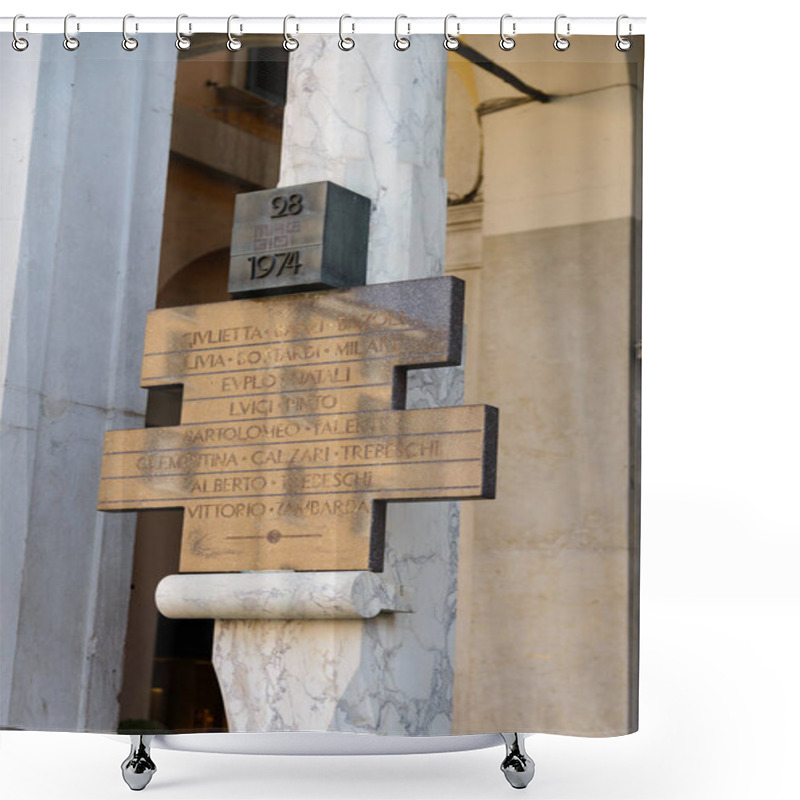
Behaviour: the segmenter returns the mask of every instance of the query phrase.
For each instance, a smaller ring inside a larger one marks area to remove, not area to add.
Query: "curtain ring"
[[[445,16],[444,25],[444,36],[443,45],[446,50],[452,51],[458,49],[460,43],[457,37],[460,32],[460,23],[456,21],[456,36],[451,35],[448,30],[448,24],[450,19],[457,19],[456,14],[449,14]]]
[[[133,14],[127,14],[123,17],[122,28],[122,35],[123,37],[121,45],[126,51],[133,52],[138,46],[138,40],[127,35],[127,20],[135,18]],[[136,29],[138,30],[138,25],[136,25]]]
[[[66,50],[71,51],[77,50],[80,44],[79,40],[75,37],[69,35],[68,28],[68,24],[69,20],[75,18],[76,14],[67,14],[64,19],[64,39],[63,46]],[[76,23],[76,31],[79,30],[79,24]]]
[[[284,35],[283,48],[287,51],[292,52],[298,49],[300,41],[288,33],[288,24],[289,20],[297,19],[292,15],[288,15],[284,17],[283,28],[283,37]]]
[[[565,14],[560,14],[555,17],[554,28],[554,33],[555,37],[554,44],[555,49],[562,52],[568,49],[570,45],[569,40],[561,36],[558,29],[559,25],[559,20],[568,18]],[[567,22],[566,27],[566,35],[570,36],[570,22]]]
[[[355,42],[353,38],[349,37],[344,37],[343,32],[344,19],[352,19],[351,15],[345,14],[340,17],[339,24],[339,40],[338,45],[341,50],[346,51],[352,50],[355,46]],[[351,33],[354,33],[355,29],[355,25],[353,22]]]
[[[238,15],[232,15],[228,17],[227,26],[227,36],[228,40],[226,46],[231,52],[235,52],[241,49],[242,45],[241,40],[233,36],[231,29],[231,24],[234,19],[239,19]],[[241,32],[241,25],[240,30]]]
[[[188,18],[188,14],[179,14],[176,19],[176,37],[175,46],[180,51],[188,50],[191,45],[191,40],[180,32],[180,24],[182,19]],[[190,22],[189,27],[191,33],[191,24]]]
[[[499,44],[500,48],[506,51],[512,50],[515,46],[515,41],[512,37],[516,34],[516,23],[512,21],[512,35],[510,36],[504,33],[504,24],[506,19],[512,18],[512,14],[503,14],[500,20],[500,40]]]
[[[12,24],[12,46],[15,51],[21,52],[27,49],[29,45],[29,43],[27,39],[19,37],[17,30],[17,20],[26,18],[23,15],[19,14],[14,16]]]
[[[410,46],[410,39],[406,37],[401,37],[399,34],[399,21],[402,19],[408,19],[406,15],[402,14],[395,17],[395,36],[394,47],[399,51],[406,51]],[[410,23],[407,23],[407,31],[410,35]]]
[[[616,27],[616,35],[617,39],[615,46],[618,51],[624,52],[629,50],[632,44],[630,39],[622,37],[620,30],[621,26],[620,24],[623,19],[629,19],[628,15],[621,15],[617,18]],[[630,35],[632,31],[632,27],[630,23],[628,25],[628,35]]]

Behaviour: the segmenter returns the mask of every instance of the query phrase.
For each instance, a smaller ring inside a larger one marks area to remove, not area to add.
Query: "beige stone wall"
[[[510,54],[500,53],[493,40],[475,36],[469,43],[537,89],[566,96],[547,104],[527,103],[480,116],[483,151],[479,202],[450,207],[448,234],[448,270],[467,281],[467,402],[487,402],[500,408],[498,495],[493,502],[467,504],[461,535],[455,682],[454,733],[527,730],[601,736],[627,733],[636,728],[637,617],[636,414],[638,388],[636,350],[637,262],[635,256],[638,233],[635,185],[638,94],[638,73],[607,39],[575,40],[568,53],[556,53],[547,37],[522,40]],[[448,119],[465,118],[463,106],[471,92],[479,108],[524,95],[476,66],[466,75],[462,67],[450,76],[465,85],[449,95]],[[474,164],[450,161],[448,179],[463,187]]]

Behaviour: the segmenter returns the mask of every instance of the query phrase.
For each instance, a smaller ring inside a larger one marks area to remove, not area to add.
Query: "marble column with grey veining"
[[[385,578],[401,590],[410,610],[362,620],[217,620],[215,628],[214,658],[231,730],[326,730],[418,735],[448,734],[451,730],[459,504],[441,503],[389,503],[386,527]],[[443,179],[446,52],[437,36],[414,36],[409,50],[397,52],[389,35],[357,36],[353,51],[340,51],[337,36],[305,36],[291,57],[282,149],[281,186],[328,180],[372,198],[367,280],[372,283],[443,275],[446,222],[446,187]],[[460,368],[409,372],[407,408],[458,405],[463,398],[463,378]]]

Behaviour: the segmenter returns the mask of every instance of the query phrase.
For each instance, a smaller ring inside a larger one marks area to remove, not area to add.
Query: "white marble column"
[[[142,427],[146,395],[130,377],[139,373],[146,311],[153,306],[158,267],[176,57],[173,36],[143,36],[135,54],[122,50],[118,34],[93,34],[77,52],[66,52],[61,35],[29,36],[30,47],[24,54],[2,47],[2,185],[13,194],[8,206],[3,198],[2,354],[2,427],[0,431],[2,586],[0,725],[33,729],[114,731],[116,727],[132,560],[135,516],[97,513],[96,504],[103,435],[108,428]]]
[[[411,612],[380,615],[369,620],[219,620],[215,629],[214,661],[220,680],[231,730],[327,730],[419,735],[449,734],[451,729],[458,523],[458,503],[388,504],[385,577],[402,590]],[[397,52],[389,35],[355,36],[356,48],[342,53],[334,36],[302,37],[300,48],[291,57],[281,165],[281,185],[330,180],[372,198],[368,266],[369,283],[443,275],[446,215],[446,188],[443,176],[446,53],[438,36],[415,36],[408,51]],[[421,370],[408,375],[408,408],[460,404],[463,393],[462,373],[459,369]]]

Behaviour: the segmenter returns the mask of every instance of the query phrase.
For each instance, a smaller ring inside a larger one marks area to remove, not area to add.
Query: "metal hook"
[[[127,14],[123,17],[122,28],[122,35],[123,37],[121,45],[125,50],[130,52],[134,50],[138,47],[138,40],[127,35],[127,20],[135,18],[133,14]],[[138,24],[136,24],[135,28],[138,32]]]
[[[402,19],[407,19],[406,15],[402,14],[395,17],[395,27],[394,31],[395,35],[394,47],[399,51],[406,51],[410,46],[410,39],[399,35],[399,21]],[[410,34],[410,23],[407,23],[407,33]]]
[[[288,33],[288,21],[297,18],[291,15],[287,15],[284,19],[283,28],[283,37],[284,35],[283,47],[285,50],[291,52],[297,50],[300,41]],[[296,27],[299,31],[299,26]]]
[[[629,19],[628,15],[621,15],[617,18],[616,25],[616,35],[617,39],[615,46],[618,51],[624,52],[630,49],[632,45],[630,39],[622,37],[620,30],[621,26],[620,24],[623,19]],[[632,31],[632,25],[628,22],[628,35],[631,35]]]
[[[503,14],[500,20],[500,40],[499,45],[501,49],[508,51],[514,48],[516,43],[512,37],[514,35],[516,35],[516,23],[512,21],[512,36],[505,34],[504,27],[505,20],[512,18],[512,14]]]
[[[17,20],[26,18],[23,15],[19,14],[14,16],[12,24],[12,46],[15,51],[21,52],[27,49],[29,45],[29,43],[27,39],[19,37],[17,30]],[[27,22],[26,24],[26,30],[28,29]]]
[[[175,45],[178,50],[181,51],[187,50],[191,45],[191,40],[181,33],[180,27],[181,19],[188,18],[188,14],[179,14],[176,19],[176,38]],[[191,22],[189,25],[189,30],[191,33]]]
[[[75,37],[69,35],[68,28],[68,24],[69,20],[77,16],[74,14],[67,14],[64,19],[64,39],[63,46],[66,50],[71,51],[77,50],[80,44],[79,40]],[[79,31],[79,24],[76,23],[76,31]]]
[[[227,48],[232,52],[238,51],[242,46],[241,40],[233,36],[231,30],[231,22],[235,19],[239,19],[238,15],[232,15],[228,17],[227,26],[227,34],[228,40],[226,44]],[[240,33],[241,31],[241,24],[240,26]]]
[[[569,40],[561,36],[558,30],[559,20],[568,18],[565,14],[560,14],[555,17],[554,30],[555,39],[554,44],[555,49],[564,52],[570,45]],[[566,30],[566,35],[570,36],[570,23],[567,21]]]
[[[339,24],[339,40],[338,45],[341,50],[346,51],[352,50],[355,46],[355,42],[353,38],[349,37],[344,37],[343,32],[343,24],[345,19],[352,19],[351,15],[345,14],[340,17]],[[355,33],[355,25],[353,22],[351,33]]]
[[[444,39],[443,44],[444,48],[450,51],[458,49],[460,43],[457,37],[460,32],[460,22],[456,21],[456,36],[452,36],[448,31],[448,24],[450,19],[457,19],[456,14],[449,14],[445,16],[444,25]]]

